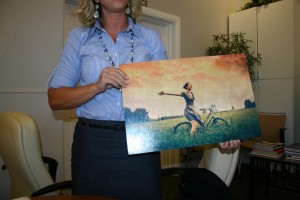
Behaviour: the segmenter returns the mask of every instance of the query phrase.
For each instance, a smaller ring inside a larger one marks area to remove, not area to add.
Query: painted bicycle
[[[222,118],[218,117],[215,117],[214,114],[216,111],[216,107],[215,105],[211,105],[209,109],[204,108],[200,109],[200,111],[202,114],[202,115],[208,111],[209,113],[205,119],[200,125],[200,131],[205,131],[208,127],[215,128],[229,127],[229,125],[227,121]],[[174,128],[174,133],[177,134],[190,134],[190,131],[192,126],[190,122],[186,121],[185,122],[181,122],[177,124]]]

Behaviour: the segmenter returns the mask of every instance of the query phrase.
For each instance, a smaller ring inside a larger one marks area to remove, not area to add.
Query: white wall
[[[60,112],[54,113],[50,110],[47,101],[46,87],[46,82],[52,69],[56,65],[63,43],[63,0],[28,0],[24,1],[14,0],[1,0],[0,3],[0,66],[1,70],[0,75],[0,112],[11,111],[19,111],[27,113],[35,119],[40,130],[44,155],[52,157],[59,161],[58,179],[62,179],[63,175],[62,160],[63,145],[62,136],[62,122],[56,119],[60,118]],[[7,171],[1,171],[0,176],[0,200],[8,199],[8,180]],[[3,163],[0,158],[1,167]]]
[[[149,3],[149,7],[181,17],[181,57],[188,57],[201,56],[205,55],[205,51],[208,47],[212,45],[212,35],[220,33],[227,33],[228,29],[228,14],[239,10],[242,5],[244,5],[245,0],[232,0],[228,1],[220,0],[175,0],[150,0]]]
[[[294,78],[294,93],[295,97],[294,102],[295,107],[294,110],[295,115],[294,118],[294,138],[295,142],[300,142],[300,123],[296,123],[299,121],[300,117],[300,103],[299,105],[300,99],[300,36],[300,1],[295,1],[294,5],[295,7],[294,12],[294,16],[295,34],[294,32],[295,40],[295,56],[294,54],[295,62],[295,66],[294,73],[295,71]]]

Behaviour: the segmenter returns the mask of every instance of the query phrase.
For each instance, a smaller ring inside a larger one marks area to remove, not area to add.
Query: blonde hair
[[[89,27],[93,27],[97,20],[97,19],[94,18],[95,6],[96,4],[94,0],[80,0],[79,9],[74,12],[76,14],[77,14],[80,21],[83,25]],[[129,5],[131,12],[128,16],[131,17],[134,22],[136,22],[141,15],[142,13],[142,0],[129,0]],[[99,17],[101,23],[101,6],[98,11],[100,16]]]

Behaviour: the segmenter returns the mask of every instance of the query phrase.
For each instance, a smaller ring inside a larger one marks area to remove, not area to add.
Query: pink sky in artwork
[[[251,84],[244,54],[236,54],[238,55],[215,56],[178,59],[163,61],[136,63],[120,66],[128,75],[130,79],[130,83],[128,87],[123,89],[124,106],[129,108],[133,111],[137,108],[144,108],[148,111],[150,118],[155,119],[164,116],[169,116],[182,115],[185,107],[185,102],[184,98],[175,96],[161,96],[157,94],[161,91],[178,94],[185,91],[182,86],[187,82],[191,83],[193,87],[192,91],[195,97],[194,105],[198,110],[201,108],[207,108],[211,105],[216,105],[217,110],[222,111],[230,110],[234,107],[236,109],[244,108],[244,101],[247,99],[254,101]]]

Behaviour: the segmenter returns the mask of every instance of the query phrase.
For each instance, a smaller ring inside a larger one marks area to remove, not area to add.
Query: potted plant
[[[280,0],[251,0],[251,2],[246,3],[242,8],[241,6],[241,10],[244,10],[249,9],[253,7],[257,7],[265,5],[279,1],[282,1]]]
[[[241,32],[237,32],[235,33],[231,33],[230,35],[221,33],[222,34],[213,35],[213,46],[209,47],[206,51],[206,54],[210,56],[217,55],[238,54],[244,53],[246,55],[246,59],[250,77],[251,81],[253,81],[255,77],[255,73],[254,66],[255,64],[260,65],[261,65],[261,61],[262,59],[260,54],[255,55],[255,51],[251,52],[250,53],[250,48],[249,43],[253,42],[252,41],[245,38],[245,33]]]

